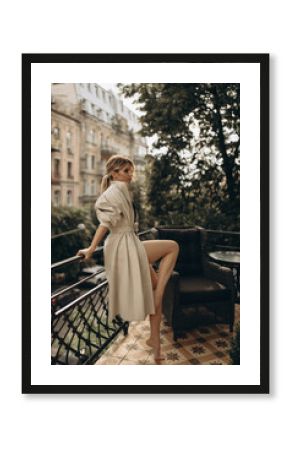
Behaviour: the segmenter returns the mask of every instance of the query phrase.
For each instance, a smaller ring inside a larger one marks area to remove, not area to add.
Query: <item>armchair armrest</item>
[[[158,239],[158,230],[154,227],[153,226],[150,230],[152,237],[152,239]]]
[[[207,260],[204,264],[204,273],[206,277],[215,281],[219,282],[224,285],[233,292],[234,290],[234,279],[232,271],[230,268],[222,266],[216,263],[208,261]]]
[[[180,282],[180,277],[179,272],[173,271],[169,280],[166,286],[163,298],[162,305],[162,311],[169,325],[172,326],[173,316],[176,315],[180,308],[179,306],[180,300],[179,290]]]
[[[173,271],[170,278],[175,285],[178,285],[179,284],[179,280],[180,276],[179,272],[178,272],[174,270]]]

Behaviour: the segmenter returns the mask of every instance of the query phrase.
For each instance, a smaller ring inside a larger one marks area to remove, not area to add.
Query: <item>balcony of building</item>
[[[51,152],[54,153],[60,153],[61,151],[61,146],[59,142],[55,143],[52,143],[51,146]]]
[[[108,320],[108,283],[103,264],[103,247],[99,247],[94,254],[95,265],[91,267],[83,267],[74,283],[65,284],[64,273],[66,268],[72,265],[79,265],[83,259],[77,256],[52,264],[52,295],[51,299],[52,313],[52,364],[106,364],[129,365],[156,364],[153,355],[152,349],[146,345],[150,330],[149,318],[140,322],[127,322],[117,315],[112,322]],[[165,359],[160,363],[164,365],[170,364],[197,365],[207,364],[218,365],[232,364],[230,354],[233,339],[236,334],[236,328],[231,332],[224,318],[222,309],[213,310],[205,306],[201,306],[183,318],[183,330],[177,339],[164,314],[161,326],[161,339],[162,353]],[[235,325],[240,321],[239,288],[234,306]],[[139,234],[140,240],[152,238],[151,229]],[[223,250],[231,248],[220,244],[215,240],[217,255]],[[217,234],[218,240],[224,236],[224,231],[210,230]],[[166,291],[164,297],[171,294]]]
[[[96,201],[97,195],[97,194],[86,193],[81,195],[80,194],[79,199],[80,203],[84,206],[94,205]]]
[[[54,185],[60,185],[61,181],[61,177],[59,173],[53,173],[51,177],[51,184]]]
[[[144,155],[136,154],[133,156],[134,162],[135,164],[139,166],[145,164],[145,160]]]
[[[60,152],[61,150],[61,146],[60,131],[58,127],[54,127],[52,130],[51,139],[51,151],[54,152]]]
[[[116,153],[116,150],[111,146],[105,143],[102,143],[101,146],[101,151],[102,155],[109,157],[110,156]]]

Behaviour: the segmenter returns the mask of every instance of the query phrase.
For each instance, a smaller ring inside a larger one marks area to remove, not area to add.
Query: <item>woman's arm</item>
[[[78,251],[77,256],[84,256],[84,259],[87,260],[91,258],[98,245],[102,240],[109,229],[103,225],[99,225],[94,236],[90,245],[88,248],[84,249]]]

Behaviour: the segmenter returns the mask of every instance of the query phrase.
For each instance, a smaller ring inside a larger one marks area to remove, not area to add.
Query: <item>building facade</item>
[[[95,203],[96,198],[100,191],[100,183],[105,171],[106,160],[112,155],[118,153],[129,157],[135,162],[137,178],[143,183],[145,157],[147,150],[146,140],[139,135],[140,126],[137,115],[124,105],[121,99],[113,93],[96,84],[91,83],[67,84],[56,83],[52,85],[52,201],[54,205],[63,206],[90,207]]]
[[[72,109],[69,105],[52,101],[51,118],[51,198],[53,206],[71,206],[80,207],[79,195],[80,173],[79,165],[80,159],[80,123],[76,113]]]

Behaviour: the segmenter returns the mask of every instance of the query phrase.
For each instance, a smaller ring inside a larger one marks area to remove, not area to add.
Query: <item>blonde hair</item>
[[[102,193],[110,186],[112,179],[113,181],[112,172],[120,170],[125,164],[130,163],[133,168],[135,172],[135,166],[133,162],[129,157],[117,154],[112,156],[107,160],[106,165],[106,173],[103,177],[101,183],[101,193]],[[133,180],[134,178],[134,173],[133,175]]]

